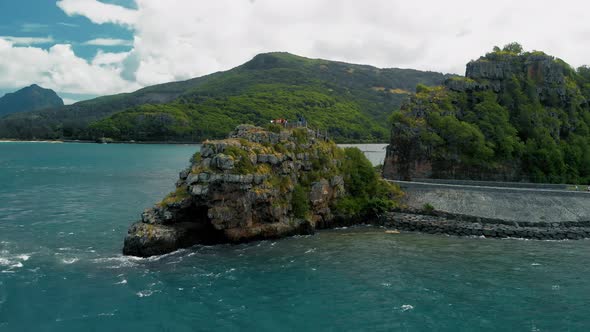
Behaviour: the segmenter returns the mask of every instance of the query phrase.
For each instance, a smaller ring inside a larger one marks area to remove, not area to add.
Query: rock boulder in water
[[[306,128],[270,131],[258,127],[241,125],[225,140],[204,142],[200,152],[193,157],[190,168],[181,172],[174,192],[167,196],[164,200],[142,214],[142,220],[131,226],[126,237],[123,251],[125,255],[146,256],[163,254],[182,248],[198,244],[233,243],[303,234],[312,234],[317,227],[330,227],[337,220],[347,219],[333,211],[336,201],[346,195],[344,167],[346,152],[315,132]]]

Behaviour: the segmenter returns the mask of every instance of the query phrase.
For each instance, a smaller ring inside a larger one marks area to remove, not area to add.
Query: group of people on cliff
[[[284,118],[277,118],[279,119],[274,119],[269,122],[272,124],[278,124],[283,126],[284,127],[288,127],[289,123],[289,120]],[[306,119],[302,116],[301,115],[297,115],[297,121],[294,126],[297,127],[307,127],[307,123]]]

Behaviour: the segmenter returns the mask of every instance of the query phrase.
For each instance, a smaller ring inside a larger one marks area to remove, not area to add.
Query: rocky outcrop
[[[204,142],[199,153],[194,156],[190,167],[180,173],[176,191],[167,196],[164,200],[142,214],[142,219],[130,227],[125,242],[123,251],[125,255],[146,256],[157,255],[197,244],[232,243],[302,234],[312,234],[318,225],[325,227],[330,225],[335,221],[334,202],[346,194],[345,182],[341,168],[344,156],[342,150],[313,131],[303,128],[273,132],[252,126],[241,125],[225,140]]]
[[[565,77],[566,67],[563,62],[557,60],[553,57],[540,52],[534,52],[523,55],[514,54],[496,55],[492,53],[475,61],[469,62],[466,67],[466,72],[465,79],[457,78],[447,80],[445,84],[449,89],[456,91],[484,90],[491,89],[495,92],[501,92],[506,88],[506,84],[513,78],[520,80],[532,80],[537,86],[540,100],[548,100],[557,96],[564,103],[567,98],[566,81]]]
[[[394,114],[391,135],[383,170],[383,176],[390,179],[409,180],[416,178],[462,179],[469,180],[543,182],[585,182],[589,175],[587,168],[581,167],[568,156],[570,150],[586,151],[589,142],[587,133],[588,119],[585,115],[588,111],[588,103],[583,84],[575,70],[561,60],[537,51],[529,52],[515,51],[516,48],[497,49],[467,64],[465,77],[450,77],[443,86],[435,87],[418,86],[415,93]],[[547,160],[554,158],[556,167],[548,166],[537,160]],[[572,137],[580,137],[580,143],[574,143]],[[572,175],[564,176],[570,168]]]

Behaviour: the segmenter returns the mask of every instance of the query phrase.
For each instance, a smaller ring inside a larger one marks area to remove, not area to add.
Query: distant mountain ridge
[[[60,107],[64,105],[63,100],[52,90],[43,88],[35,84],[24,88],[12,93],[8,93],[0,98],[0,117],[6,115],[16,113],[34,111],[50,108]]]
[[[102,137],[110,137],[119,140],[152,141],[199,141],[203,139],[223,137],[237,125],[243,123],[262,125],[275,118],[297,119],[301,115],[314,127],[326,131],[338,141],[386,141],[388,137],[387,118],[414,90],[417,84],[438,85],[450,76],[439,73],[419,71],[410,69],[381,69],[369,66],[317,59],[310,59],[287,53],[265,53],[256,56],[245,64],[224,72],[219,72],[190,80],[156,85],[130,93],[102,97],[43,112],[16,114],[0,121],[0,137],[27,139],[31,136],[38,138],[95,139]]]

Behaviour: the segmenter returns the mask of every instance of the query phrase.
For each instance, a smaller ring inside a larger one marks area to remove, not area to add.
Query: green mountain
[[[30,138],[31,137],[89,139],[108,137],[118,140],[157,141],[197,141],[208,138],[222,138],[240,123],[263,125],[276,118],[284,118],[294,121],[301,115],[315,128],[328,131],[329,135],[341,142],[350,141],[386,141],[388,137],[387,116],[400,106],[417,84],[439,85],[448,77],[439,73],[418,71],[409,69],[379,69],[375,67],[323,60],[305,58],[286,53],[259,54],[250,61],[231,70],[185,81],[152,86],[133,93],[103,97],[46,112],[36,112],[9,117],[0,122],[0,137]]]
[[[502,49],[495,47],[494,51],[468,64],[465,77],[456,77],[448,79],[443,86],[431,87],[419,85],[414,95],[392,117],[392,137],[384,172],[386,176],[393,178],[412,178],[425,177],[467,179],[583,183],[590,182],[590,67],[581,67],[576,70],[563,61],[539,51],[524,52],[519,44],[513,42]]]
[[[43,88],[35,84],[17,91],[13,93],[9,93],[0,98],[0,117],[10,114],[24,112],[33,111],[62,106],[64,105],[63,100],[52,90]]]

